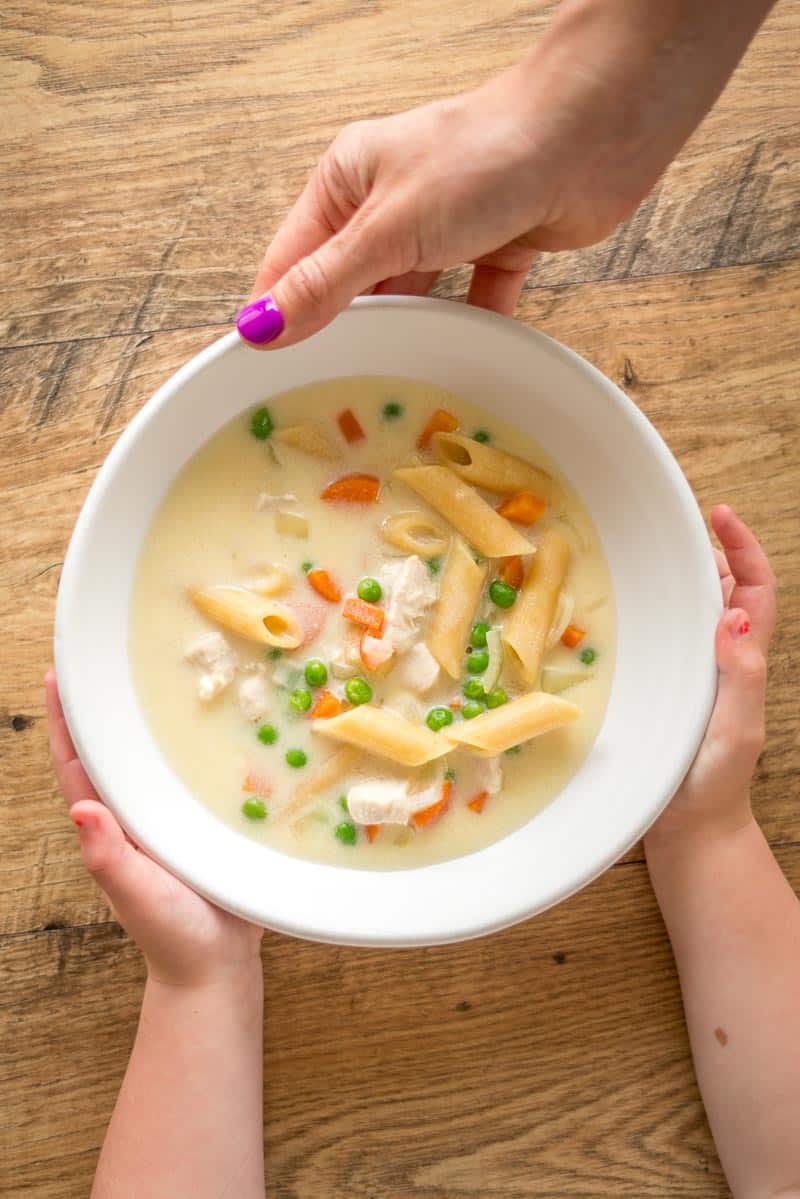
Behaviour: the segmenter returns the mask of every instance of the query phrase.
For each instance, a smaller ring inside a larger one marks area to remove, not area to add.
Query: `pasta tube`
[[[301,815],[305,807],[321,793],[336,783],[355,768],[361,755],[357,749],[348,745],[341,745],[296,787],[287,805],[277,813],[277,820],[294,821]]]
[[[431,442],[434,455],[438,462],[445,466],[466,482],[499,495],[508,495],[522,491],[530,491],[552,502],[561,498],[560,488],[551,476],[524,460],[492,446],[455,432],[438,432],[433,435]]]
[[[459,722],[443,730],[446,738],[456,746],[472,749],[481,754],[493,756],[523,742],[574,721],[580,714],[580,709],[575,705],[556,696],[540,692],[531,692],[493,710],[487,711],[471,720]]]
[[[542,535],[515,604],[503,623],[502,636],[508,659],[517,669],[526,683],[533,687],[537,683],[549,634],[554,622],[561,590],[569,564],[570,552],[567,541],[556,529],[551,528]]]
[[[313,731],[340,741],[376,756],[385,758],[404,766],[417,767],[447,754],[453,748],[446,740],[423,725],[417,725],[392,710],[365,704],[353,708],[339,716],[312,722]]]
[[[249,640],[262,644],[292,649],[300,645],[303,639],[303,631],[293,611],[287,606],[273,599],[257,595],[243,588],[228,586],[213,586],[190,590],[189,595],[192,602],[198,610],[227,629]]]
[[[247,584],[248,589],[262,596],[273,596],[287,590],[289,586],[290,581],[288,572],[281,565],[267,563],[254,571]]]
[[[462,540],[458,537],[453,543],[445,568],[427,639],[427,647],[445,671],[454,679],[459,678],[463,670],[464,650],[488,571],[488,564],[478,565]]]
[[[399,513],[385,519],[380,528],[380,533],[383,540],[410,555],[416,554],[424,558],[443,556],[447,551],[450,538],[450,531],[436,518],[418,510]]]
[[[296,425],[276,430],[272,435],[273,440],[299,450],[311,456],[322,459],[331,460],[339,457],[338,451],[317,424],[309,420]]]
[[[534,552],[534,546],[482,498],[475,489],[442,466],[396,468],[393,475],[412,489],[445,518],[473,546],[483,555],[497,558],[518,555],[529,555]]]

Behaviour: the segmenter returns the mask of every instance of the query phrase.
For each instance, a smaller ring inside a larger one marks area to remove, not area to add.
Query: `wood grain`
[[[69,532],[98,467],[131,415],[180,364],[229,327],[265,242],[329,139],[346,120],[390,111],[472,85],[515,58],[540,33],[554,5],[537,0],[385,0],[290,0],[253,6],[238,0],[177,3],[9,0],[0,31],[0,489],[0,755],[0,1095],[0,1194],[31,1199],[84,1197],[133,1034],[142,979],[141,961],[84,871],[48,766],[40,679],[50,659],[53,604]],[[658,1196],[715,1199],[727,1194],[694,1084],[673,965],[637,846],[626,859],[579,896],[533,922],[481,943],[409,953],[355,952],[267,937],[266,1137],[270,1192],[279,1198],[432,1199]],[[705,509],[722,498],[734,503],[762,538],[779,575],[780,615],[770,681],[767,743],[754,784],[755,808],[791,882],[800,885],[796,660],[800,651],[800,571],[798,567],[800,249],[799,0],[780,0],[722,99],[636,215],[601,246],[536,262],[519,317],[573,346],[624,387],[667,439]],[[439,284],[439,294],[459,294],[464,272],[454,271]]]

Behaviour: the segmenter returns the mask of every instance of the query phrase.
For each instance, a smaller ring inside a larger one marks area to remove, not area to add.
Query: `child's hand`
[[[84,863],[106,895],[118,920],[143,951],[151,977],[171,985],[194,986],[220,980],[257,961],[263,930],[211,905],[134,846],[126,837],[113,815],[100,801],[78,759],[63,716],[54,673],[49,671],[45,680],[50,746],[57,779],[78,832]]]
[[[652,830],[650,836],[668,835],[688,829],[734,830],[750,822],[750,780],[764,741],[764,705],[767,667],[766,656],[776,619],[775,582],[769,562],[753,534],[728,506],[719,506],[712,511],[711,522],[723,549],[715,552],[719,567],[725,611],[716,632],[716,656],[720,674],[718,694],[706,735],[689,773],[671,803]]]

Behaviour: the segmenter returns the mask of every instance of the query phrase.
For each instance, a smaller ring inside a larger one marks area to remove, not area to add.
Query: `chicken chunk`
[[[381,582],[389,597],[386,606],[386,623],[383,637],[389,637],[396,652],[401,654],[409,650],[419,638],[423,626],[437,595],[438,589],[426,565],[418,555],[412,555],[400,561],[386,563],[381,570]]]
[[[418,642],[399,660],[396,672],[397,678],[407,687],[419,695],[427,694],[438,680],[440,669],[439,665],[424,642]]]
[[[185,655],[187,661],[198,668],[197,693],[200,700],[207,702],[213,699],[223,691],[232,683],[237,671],[237,658],[224,636],[216,630],[205,634],[189,647]]]
[[[258,666],[240,682],[238,690],[238,701],[240,710],[245,719],[252,721],[258,721],[263,719],[269,709],[269,696],[267,676],[263,667]]]

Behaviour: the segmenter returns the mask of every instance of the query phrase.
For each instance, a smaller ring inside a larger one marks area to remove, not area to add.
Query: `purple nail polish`
[[[248,342],[259,345],[267,344],[277,338],[283,330],[285,323],[282,313],[271,296],[267,295],[255,300],[242,309],[237,316],[237,328],[241,336]]]

